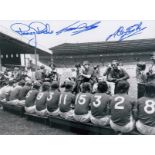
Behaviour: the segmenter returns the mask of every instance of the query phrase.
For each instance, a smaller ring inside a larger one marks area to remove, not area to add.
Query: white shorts
[[[74,111],[75,110],[71,110],[67,112],[61,112],[60,110],[60,116],[65,119],[72,120],[73,119]]]
[[[47,114],[53,116],[58,116],[60,112],[59,111],[59,107],[58,109],[52,112],[49,112],[47,109]]]
[[[26,112],[31,114],[35,113],[36,106],[34,105],[35,106],[25,107],[25,110]]]
[[[127,133],[131,132],[134,128],[135,125],[135,121],[131,115],[130,120],[130,122],[124,126],[120,126],[116,124],[111,120],[110,121],[110,125],[112,129],[116,131],[120,131],[122,133]]]
[[[24,106],[25,104],[25,100],[19,100],[18,104],[16,105],[19,105]]]
[[[110,121],[110,116],[108,115],[101,118],[95,118],[95,117],[91,115],[91,119],[90,117],[92,123],[98,126],[104,126],[109,125]]]
[[[76,121],[85,123],[90,121],[90,117],[91,115],[90,110],[87,114],[81,115],[76,115],[74,112],[74,118]]]
[[[138,131],[142,134],[147,135],[155,135],[155,127],[152,127],[144,124],[140,121],[138,120],[136,123],[136,127]]]
[[[40,116],[44,116],[47,115],[47,110],[46,109],[39,111],[35,108],[35,113]]]
[[[7,101],[7,104],[12,105],[18,105],[19,101],[18,99],[14,99],[16,100]]]

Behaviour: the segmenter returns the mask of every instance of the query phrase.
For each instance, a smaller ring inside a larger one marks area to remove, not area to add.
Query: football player
[[[98,83],[97,92],[97,93],[92,96],[91,103],[91,122],[96,125],[103,126],[108,125],[110,120],[109,110],[108,109],[111,97],[108,94],[107,96],[108,87],[107,83],[104,81],[102,81]]]
[[[74,110],[73,110],[75,102],[75,95],[73,94],[72,93],[74,83],[71,81],[66,81],[64,87],[65,87],[65,91],[61,93],[59,101],[59,105],[60,115],[62,118],[69,119],[73,119]]]
[[[111,116],[110,123],[111,128],[115,130],[116,131],[123,133],[127,133],[131,132],[134,128],[135,124],[135,122],[134,118],[136,114],[136,102],[133,98],[128,95],[128,91],[130,86],[128,82],[126,81],[119,81],[118,84],[118,93],[112,97],[111,101],[110,102],[110,112]]]
[[[47,106],[47,113],[48,115],[57,116],[59,115],[59,106],[58,108],[60,94],[59,89],[59,85],[58,81],[53,81],[51,85],[51,90],[48,97],[47,98],[46,104]]]
[[[6,103],[12,105],[17,105],[19,101],[18,97],[19,99],[19,93],[24,86],[25,85],[25,81],[21,80],[17,85],[18,86],[14,86],[16,87],[10,92],[9,101]]]
[[[30,91],[32,84],[30,81],[26,83],[24,87],[20,90],[18,97],[19,100],[18,105],[25,105],[25,100],[27,93]]]
[[[138,121],[136,123],[137,130],[142,134],[149,135],[155,135],[155,84],[151,82],[151,83],[146,84],[145,91],[145,96],[140,98],[139,100],[138,98],[137,105],[137,115]]]
[[[35,113],[35,107],[36,109],[35,102],[36,98],[39,92],[39,90],[41,86],[42,85],[38,82],[35,82],[33,85],[32,91],[31,89],[26,96],[25,105],[25,111],[28,113],[32,113],[30,114]]]
[[[87,82],[86,82],[82,84],[82,92],[77,95],[76,98],[75,104],[74,117],[75,120],[81,122],[89,122],[90,120],[90,108],[91,96],[92,96],[90,92],[91,92],[91,84]]]
[[[50,88],[50,83],[48,82],[44,82],[42,87],[42,91],[38,93],[37,97],[35,101],[36,108],[35,111],[37,115],[44,116],[47,114],[46,105],[46,101],[49,94]]]

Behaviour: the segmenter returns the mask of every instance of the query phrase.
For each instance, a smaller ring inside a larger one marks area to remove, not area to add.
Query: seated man
[[[51,92],[50,92],[48,97],[47,98],[46,104],[47,106],[47,113],[48,115],[57,116],[59,115],[59,106],[58,108],[60,94],[59,89],[59,83],[57,81],[53,81],[51,87]]]
[[[91,92],[91,84],[87,82],[86,82],[82,84],[82,93],[79,93],[76,98],[75,104],[74,117],[75,120],[81,122],[89,122],[90,120],[90,108],[91,96],[92,96],[90,92]]]
[[[72,94],[73,86],[73,82],[69,81],[66,81],[65,84],[65,91],[61,93],[59,101],[59,105],[60,115],[62,118],[69,119],[73,119],[74,110],[73,109],[74,104],[75,100],[75,96],[76,95]]]
[[[134,128],[135,124],[135,120],[134,119],[136,112],[136,101],[131,97],[128,94],[129,87],[130,87],[128,82],[126,81],[121,81],[119,82],[118,83],[118,93],[112,97],[111,101],[110,102],[110,112],[111,116],[110,123],[111,128],[115,130],[116,131],[123,133],[127,133],[131,132]]]
[[[42,87],[42,91],[38,94],[35,102],[36,107],[35,111],[37,115],[44,116],[47,114],[46,106],[46,102],[47,98],[49,95],[50,87],[50,83],[48,82],[44,82]]]
[[[147,135],[155,135],[155,84],[153,83],[148,83],[145,88],[145,96],[138,99],[137,106],[137,108],[138,112],[137,110],[138,121],[136,123],[137,130],[142,134]]]
[[[1,102],[6,101],[8,100],[8,96],[9,96],[11,91],[13,90],[13,86],[14,82],[13,80],[9,80],[8,85],[5,86],[0,89],[0,101],[3,101]]]
[[[27,82],[24,87],[23,87],[19,93],[18,98],[19,100],[18,105],[25,105],[25,99],[28,92],[30,91],[32,84],[31,82]]]
[[[25,104],[25,111],[28,113],[32,113],[30,114],[35,113],[35,109],[36,105],[35,107],[35,101],[37,96],[39,92],[39,90],[41,86],[42,85],[38,82],[35,82],[33,85],[33,86],[32,90],[29,91],[26,97]]]
[[[108,109],[109,109],[108,106],[109,108],[110,99],[111,99],[109,95],[107,95],[108,87],[107,83],[103,81],[102,81],[98,83],[97,92],[97,93],[92,96],[91,103],[91,122],[96,125],[103,126],[108,125],[110,121],[110,117]]]
[[[9,101],[6,103],[12,105],[17,105],[19,101],[18,97],[19,99],[19,93],[25,84],[25,81],[22,80],[18,82],[17,86],[15,86],[15,88],[10,92]]]
[[[126,71],[126,70],[119,66],[119,62],[117,60],[113,60],[111,65],[111,69],[107,76],[107,81],[109,82],[113,82],[115,84],[114,93],[115,94],[119,93],[116,91],[118,90],[117,87],[118,82],[121,81],[127,80],[129,79],[129,75]]]

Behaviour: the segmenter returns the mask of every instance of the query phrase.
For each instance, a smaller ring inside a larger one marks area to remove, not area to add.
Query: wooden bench
[[[35,114],[33,114],[25,113],[25,115],[27,119],[28,120],[29,120],[41,123],[47,125],[49,125],[49,121],[48,117],[44,116],[39,116]]]
[[[57,125],[63,127],[67,127],[65,126],[70,127],[68,128],[72,131],[75,131],[79,133],[90,134],[97,134],[110,135],[114,135],[117,133],[113,132],[115,131],[111,129],[110,126],[102,127],[97,126],[92,124],[93,123],[83,123],[72,120],[66,120],[62,118],[57,116],[58,117],[53,116],[49,116],[49,122],[51,127],[55,125]]]
[[[10,112],[14,114],[19,115],[22,117],[24,116],[25,110],[24,106],[18,105],[11,105],[4,103],[3,103],[2,107],[3,105],[3,110],[6,111]]]

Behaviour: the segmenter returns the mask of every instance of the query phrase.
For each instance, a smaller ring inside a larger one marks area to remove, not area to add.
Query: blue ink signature
[[[49,24],[45,24],[41,22],[31,22],[31,23],[27,25],[28,24],[20,23],[15,23],[10,26],[11,30],[19,34],[20,35],[29,35],[34,37],[30,39],[28,43],[29,44],[33,43],[31,42],[34,41],[36,47],[37,41],[37,37],[35,36],[42,34],[52,34],[54,33],[53,29],[52,31]]]
[[[29,43],[30,45],[33,41],[34,42],[36,47],[37,42],[37,35],[44,34],[54,34],[54,31],[52,30],[49,24],[45,24],[41,22],[32,22],[29,24],[19,23],[15,23],[10,26],[11,30],[21,35],[33,36],[33,38],[29,39]],[[72,32],[71,35],[76,35],[81,33],[87,31],[97,28],[101,22],[102,21],[99,21],[89,25],[86,23],[81,23],[80,21],[76,21],[76,22],[56,32],[55,33],[57,35],[59,35],[65,32]]]
[[[80,21],[76,21],[76,22],[60,30],[56,32],[56,35],[59,35],[65,32],[73,32],[71,34],[72,36],[75,35],[79,34],[83,32],[91,30],[97,28],[101,22],[102,21],[99,21],[89,25],[86,23],[80,23]]]
[[[45,24],[41,22],[31,22],[31,23],[27,25],[28,24],[20,23],[15,23],[10,26],[11,29],[15,32],[21,35],[30,35],[45,34],[52,34],[53,32],[51,29],[49,24]]]
[[[142,33],[144,29],[148,28],[146,27],[142,27],[142,23],[143,24],[141,21],[140,23],[136,24],[133,25],[126,28],[125,28],[122,26],[121,26],[116,30],[117,31],[107,37],[106,40],[107,41],[108,41],[112,38],[114,38],[118,37],[119,42],[120,41],[124,41],[123,40],[132,36],[137,35]]]

